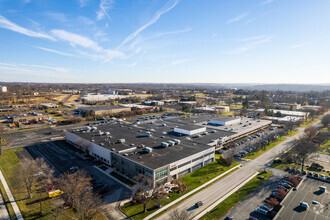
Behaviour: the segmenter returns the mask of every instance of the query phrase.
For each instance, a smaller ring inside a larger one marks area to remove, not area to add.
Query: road
[[[190,197],[187,200],[174,207],[180,211],[187,210],[190,214],[192,218],[214,203],[225,195],[246,179],[257,171],[263,169],[267,167],[266,164],[279,155],[284,151],[292,146],[296,139],[302,135],[304,128],[299,128],[299,132],[295,135],[291,137],[289,137],[283,142],[260,156],[256,159],[252,161],[247,162],[243,167],[231,174],[218,181],[205,189],[197,193]],[[162,220],[167,219],[171,219],[172,210],[170,210],[161,215],[156,219]],[[203,201],[203,206],[195,209],[194,204],[199,201]],[[315,126],[319,125],[319,122],[314,124]]]

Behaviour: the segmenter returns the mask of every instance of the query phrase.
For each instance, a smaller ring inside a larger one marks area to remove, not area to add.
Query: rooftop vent
[[[168,141],[169,146],[174,146],[175,144],[175,142],[173,141]]]
[[[174,139],[173,142],[175,142],[176,146],[177,145],[181,143],[181,141],[177,139]]]

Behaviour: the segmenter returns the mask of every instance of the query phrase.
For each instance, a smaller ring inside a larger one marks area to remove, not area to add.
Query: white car
[[[321,175],[320,175],[319,179],[320,177],[320,179],[325,180],[325,175],[323,174]]]

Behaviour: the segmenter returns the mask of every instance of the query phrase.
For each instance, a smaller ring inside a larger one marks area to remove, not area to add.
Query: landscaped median
[[[216,205],[210,212],[206,213],[203,217],[199,216],[195,217],[197,220],[197,218],[205,220],[214,219],[219,219],[227,214],[230,209],[231,209],[241,201],[247,197],[248,195],[259,187],[259,185],[269,178],[272,175],[271,172],[261,172],[256,176],[254,177],[245,184],[242,187],[238,186],[239,189],[233,192],[226,198],[219,203],[221,204]]]
[[[157,209],[154,208],[157,203],[160,202],[164,208],[158,211],[158,214],[178,202],[188,197],[210,184],[222,178],[239,167],[239,163],[233,162],[230,166],[226,166],[221,163],[218,158],[216,161],[192,173],[182,177],[181,181],[187,186],[187,190],[185,192],[178,194],[174,193],[170,193],[168,197],[160,200],[153,199],[147,206],[146,212],[143,212],[143,205],[135,204],[132,202],[127,203],[123,206],[121,208],[129,217],[135,220],[138,219],[143,219],[146,217],[151,218],[149,215],[157,211]]]
[[[246,154],[243,158],[248,159],[255,159],[260,156],[264,153],[273,148],[279,144],[283,142],[288,138],[284,137],[280,137],[275,141],[273,141],[267,144],[264,148],[260,148],[258,151]]]

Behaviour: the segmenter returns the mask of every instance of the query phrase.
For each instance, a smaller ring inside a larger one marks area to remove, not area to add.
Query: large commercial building
[[[28,123],[32,121],[43,121],[48,119],[49,117],[49,115],[47,113],[43,112],[30,112],[32,113],[15,114],[8,116],[9,120],[9,122],[16,123]]]
[[[155,119],[144,121],[137,124],[128,124],[118,121],[110,121],[101,123],[97,123],[82,129],[70,131],[66,133],[66,141],[92,156],[114,167],[115,171],[131,179],[141,174],[149,176],[155,184],[162,184],[181,177],[198,169],[214,161],[215,147],[221,144],[220,140],[225,137],[232,137],[249,132],[244,124],[240,124],[241,119],[232,117],[220,117],[208,115],[197,115],[193,116],[182,116],[165,118],[155,117]],[[217,121],[228,121],[232,120],[237,122],[237,128],[232,130],[220,125],[210,123],[212,118]],[[250,125],[251,129],[259,129],[266,125],[259,120],[254,122],[259,125]]]
[[[120,95],[104,94],[87,94],[83,96],[82,97],[81,99],[88,102],[101,102],[113,100],[118,99],[126,98],[129,96],[124,95]]]
[[[131,111],[131,108],[127,107],[120,106],[108,105],[103,105],[101,106],[93,106],[77,108],[79,109],[77,110],[83,114],[84,114],[87,112],[89,112],[94,111],[94,112],[96,116],[105,115],[110,115],[117,114],[121,112],[127,111]]]
[[[268,111],[273,111],[275,113],[280,112],[282,116],[287,116],[298,117],[302,117],[300,118],[305,119],[307,118],[309,114],[308,112],[294,111],[283,110],[273,109],[268,109]],[[264,109],[257,109],[256,112],[263,112],[266,110]]]

